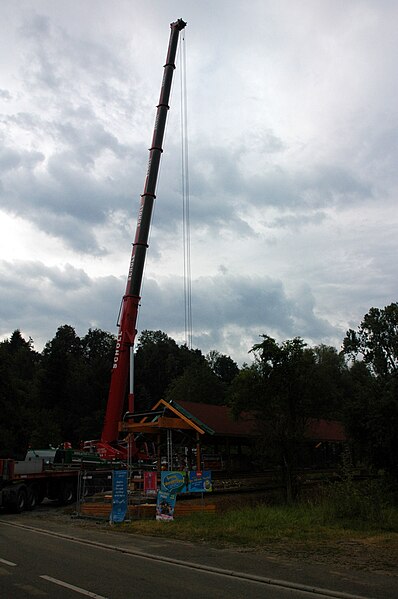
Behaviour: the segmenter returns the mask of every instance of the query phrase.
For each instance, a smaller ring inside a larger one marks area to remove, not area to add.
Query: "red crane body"
[[[136,327],[142,279],[153,207],[165,128],[169,105],[169,101],[179,35],[187,23],[180,19],[170,25],[171,31],[156,117],[143,193],[141,199],[125,294],[123,298],[120,321],[105,418],[100,442],[97,447],[101,454],[106,458],[121,457],[126,451],[117,446],[119,424],[123,414],[130,368],[130,357],[137,332]],[[134,403],[133,392],[129,393],[129,410],[134,412]],[[133,454],[138,452],[133,442],[129,443]]]

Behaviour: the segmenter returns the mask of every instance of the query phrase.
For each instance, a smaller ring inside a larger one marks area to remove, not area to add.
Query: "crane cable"
[[[190,222],[190,200],[189,177],[188,142],[188,120],[187,97],[186,68],[186,53],[185,30],[181,40],[180,63],[181,61],[180,76],[181,102],[181,169],[182,191],[182,203],[183,223],[182,227],[183,243],[183,266],[184,272],[183,276],[184,286],[184,313],[185,335],[185,342],[188,348],[192,349],[193,324],[192,315],[192,286],[191,263],[191,245]]]

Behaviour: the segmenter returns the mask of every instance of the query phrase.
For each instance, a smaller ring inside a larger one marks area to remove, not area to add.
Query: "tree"
[[[398,376],[398,303],[393,303],[383,309],[375,308],[371,308],[365,316],[357,331],[350,329],[347,332],[343,342],[343,352],[355,359],[360,355],[376,377]]]
[[[85,411],[84,396],[82,381],[82,372],[83,354],[81,340],[77,335],[74,328],[68,324],[58,327],[54,338],[45,345],[42,354],[41,368],[39,375],[39,396],[41,408],[46,411],[50,418],[58,423],[60,438],[52,440],[57,444],[66,441],[76,442],[79,440],[78,425]]]
[[[115,343],[115,337],[109,333],[96,328],[90,329],[84,337],[80,338],[69,324],[59,327],[54,338],[45,345],[42,354],[42,364],[40,374],[40,395],[41,405],[58,425],[58,438],[55,443],[67,441],[77,444],[82,440],[99,437],[103,421],[109,389]]]
[[[398,303],[393,303],[383,309],[371,308],[364,317],[357,331],[349,329],[343,342],[343,352],[353,360],[351,368],[351,379],[345,407],[345,417],[349,432],[360,451],[361,456],[367,460],[369,465],[379,468],[385,468],[398,478]]]
[[[288,502],[293,501],[295,488],[294,470],[297,464],[297,459],[304,440],[310,418],[325,416],[327,412],[332,389],[322,383],[325,372],[325,355],[329,358],[334,354],[331,349],[322,348],[317,351],[308,348],[301,338],[295,338],[279,344],[273,338],[262,334],[263,341],[253,346],[252,351],[256,357],[253,365],[243,368],[233,382],[230,395],[230,404],[235,414],[250,413],[257,420],[264,444],[268,452],[272,454],[283,471]]]
[[[199,365],[204,363],[205,359],[200,350],[191,350],[186,345],[178,346],[176,342],[164,332],[146,330],[141,333],[138,343],[135,361],[135,390],[137,411],[150,409],[156,402],[165,397],[167,389],[175,379],[182,375],[187,366],[193,364]]]
[[[210,368],[206,362],[198,364],[193,364],[185,368],[184,372],[170,384],[165,397],[167,400],[184,401],[190,401],[200,403],[206,403],[216,405],[223,405],[225,396],[225,385]]]
[[[207,362],[212,370],[219,378],[223,382],[229,385],[235,377],[239,372],[239,369],[236,363],[230,357],[215,350],[211,350],[206,357]]]
[[[35,425],[34,420],[37,404],[37,395],[36,374],[40,359],[39,354],[33,350],[33,340],[26,341],[22,336],[19,330],[15,330],[9,339],[0,343],[0,455],[23,459],[30,440],[32,430]]]
[[[115,336],[98,328],[93,329],[89,329],[88,333],[81,339],[82,357],[81,372],[80,381],[82,386],[80,392],[80,397],[83,398],[85,414],[80,419],[77,431],[80,439],[87,439],[98,438],[103,424],[104,417],[109,391],[113,359],[115,350],[116,340]]]
[[[317,399],[313,406],[312,418],[323,418],[341,420],[342,417],[345,391],[345,382],[348,369],[343,354],[333,347],[321,344],[311,349],[314,355],[315,365],[312,382],[313,390],[313,394]]]

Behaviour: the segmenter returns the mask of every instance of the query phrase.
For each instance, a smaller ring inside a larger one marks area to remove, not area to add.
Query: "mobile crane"
[[[171,31],[156,116],[144,188],[140,204],[125,293],[123,297],[106,412],[100,441],[85,442],[79,455],[72,450],[58,451],[60,458],[53,457],[51,463],[39,457],[27,455],[25,461],[17,461],[10,459],[0,459],[0,507],[6,507],[18,512],[24,509],[32,509],[46,497],[65,503],[74,501],[79,472],[89,458],[86,452],[95,453],[103,460],[126,460],[128,456],[127,445],[131,457],[146,458],[146,454],[139,450],[132,435],[124,444],[118,441],[119,427],[123,414],[128,382],[129,382],[128,407],[130,413],[134,412],[133,367],[133,357],[136,328],[143,273],[154,201],[167,115],[179,35],[186,25],[181,18],[170,25]]]
[[[100,456],[107,459],[127,459],[127,446],[119,443],[119,423],[122,419],[128,383],[128,409],[130,413],[134,412],[133,361],[134,343],[137,332],[136,327],[145,259],[148,246],[148,238],[155,195],[167,115],[179,35],[187,24],[181,18],[170,24],[171,29],[166,61],[164,69],[151,146],[149,150],[149,159],[144,188],[141,198],[125,293],[123,297],[109,392],[103,428],[100,441],[90,442]],[[138,455],[138,449],[133,438],[129,438],[129,451],[131,456]]]

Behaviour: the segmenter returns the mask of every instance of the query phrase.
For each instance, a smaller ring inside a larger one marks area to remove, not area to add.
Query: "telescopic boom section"
[[[133,347],[137,331],[136,326],[145,258],[148,245],[148,239],[161,155],[169,101],[179,35],[187,23],[180,19],[170,25],[171,29],[169,44],[156,116],[152,141],[149,151],[149,159],[143,194],[141,199],[125,294],[123,298],[120,321],[107,406],[101,441],[107,443],[116,441],[118,437],[118,425],[122,417],[129,375],[130,363],[130,348]],[[128,407],[132,411],[132,404]]]

